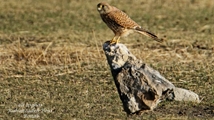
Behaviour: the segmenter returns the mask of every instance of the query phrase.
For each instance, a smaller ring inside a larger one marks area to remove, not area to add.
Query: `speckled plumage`
[[[117,43],[119,40],[121,36],[125,36],[129,34],[129,33],[136,32],[140,33],[153,38],[155,40],[160,42],[163,40],[161,39],[160,39],[155,35],[152,33],[145,30],[128,16],[127,14],[117,8],[113,6],[111,6],[107,3],[106,2],[102,2],[98,4],[97,7],[98,12],[99,12],[102,19],[107,25],[114,33],[115,35],[113,39],[112,38],[111,43]]]

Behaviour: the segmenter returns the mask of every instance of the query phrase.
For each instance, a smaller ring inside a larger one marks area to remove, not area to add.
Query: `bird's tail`
[[[159,42],[163,42],[163,39],[161,38],[159,38],[154,34],[146,30],[139,27],[137,27],[136,26],[135,31],[146,36],[150,37]]]

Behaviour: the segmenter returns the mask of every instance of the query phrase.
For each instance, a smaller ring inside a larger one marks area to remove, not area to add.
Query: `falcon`
[[[159,38],[156,35],[144,29],[134,21],[125,13],[117,8],[113,6],[112,6],[105,2],[102,2],[98,4],[97,7],[98,12],[99,12],[102,19],[110,29],[114,32],[115,36],[113,38],[110,42],[110,44],[114,44],[119,42],[120,37],[125,36],[126,36],[131,33],[136,32],[144,35],[150,37],[159,42],[161,42],[164,40]]]

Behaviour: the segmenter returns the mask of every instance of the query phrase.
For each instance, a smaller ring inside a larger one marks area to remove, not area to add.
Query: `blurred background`
[[[114,34],[105,24],[101,19],[97,11],[96,6],[101,1],[95,0],[91,1],[77,0],[1,0],[0,9],[0,94],[0,118],[5,119],[21,119],[25,118],[54,119],[208,119],[214,117],[214,54],[214,0],[179,0],[175,1],[169,0],[137,0],[133,1],[123,0],[106,0],[109,4],[117,7],[125,12],[142,27],[152,32],[165,39],[165,43],[159,43],[139,34],[132,34],[125,38],[121,38],[121,43],[125,44],[134,55],[157,70],[167,79],[172,82],[175,86],[185,88],[195,92],[204,100],[199,104],[180,102],[172,102],[164,101],[156,108],[154,112],[148,112],[141,116],[137,116],[127,117],[124,111],[111,75],[102,47],[104,42],[113,38]]]

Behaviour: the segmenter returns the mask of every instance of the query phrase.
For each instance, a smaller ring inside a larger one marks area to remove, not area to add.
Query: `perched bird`
[[[102,19],[107,25],[114,33],[115,34],[114,38],[110,41],[111,44],[118,43],[121,36],[126,36],[130,33],[135,32],[148,36],[159,42],[161,42],[164,40],[157,37],[157,36],[150,32],[144,29],[134,21],[125,13],[117,8],[113,6],[112,6],[105,2],[102,2],[98,4],[97,7],[98,12],[99,12]]]

